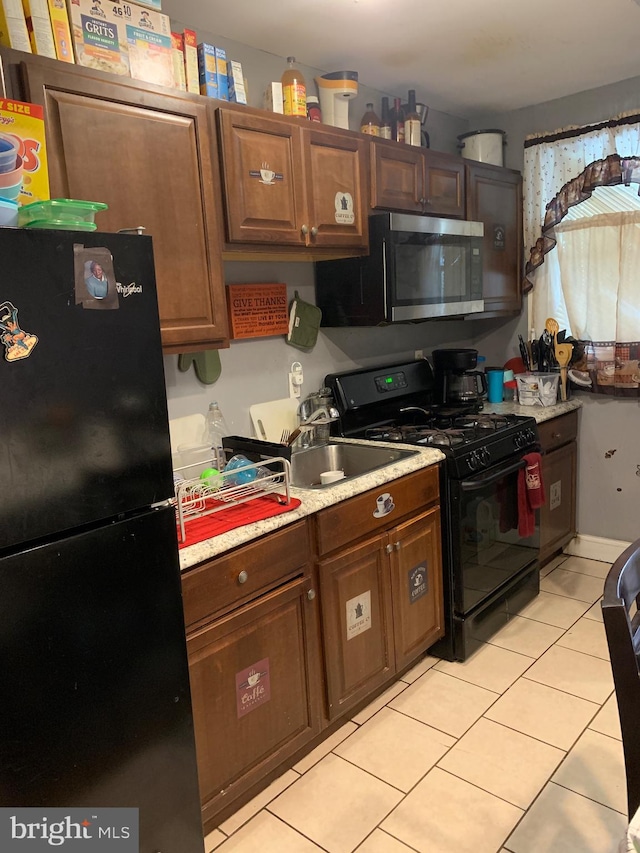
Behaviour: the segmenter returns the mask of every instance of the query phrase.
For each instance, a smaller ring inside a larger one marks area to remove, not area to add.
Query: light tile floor
[[[388,690],[205,839],[205,853],[412,853],[613,853],[626,829],[626,788],[619,723],[599,602],[609,564],[563,555],[543,569],[542,594],[464,664],[426,657]]]

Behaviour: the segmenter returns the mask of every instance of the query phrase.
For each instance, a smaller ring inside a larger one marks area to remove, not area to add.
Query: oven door
[[[521,455],[463,480],[451,481],[451,537],[454,610],[460,614],[467,614],[483,603],[483,601],[508,584],[537,560],[539,549],[539,512],[535,512],[535,527],[533,535],[521,539],[518,530],[518,476],[526,465]]]

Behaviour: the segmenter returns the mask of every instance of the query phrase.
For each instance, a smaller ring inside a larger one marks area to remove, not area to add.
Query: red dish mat
[[[271,497],[259,497],[245,503],[228,507],[222,510],[203,517],[187,520],[185,524],[185,542],[179,542],[179,549],[187,547],[242,526],[274,516],[291,511],[300,506],[301,502],[298,498],[290,498],[289,504],[279,504]],[[211,504],[217,503],[211,500]]]

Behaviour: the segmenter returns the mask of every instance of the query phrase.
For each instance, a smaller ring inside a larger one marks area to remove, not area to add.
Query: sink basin
[[[291,461],[291,485],[303,489],[320,489],[342,484],[345,480],[366,474],[414,455],[419,451],[372,446],[367,444],[345,443],[335,443],[311,448],[293,453]],[[345,478],[332,483],[320,484],[320,474],[332,470],[344,470]]]

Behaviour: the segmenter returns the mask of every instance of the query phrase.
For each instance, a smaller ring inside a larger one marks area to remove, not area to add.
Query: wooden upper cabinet
[[[232,244],[262,244],[293,247],[366,248],[368,244],[366,216],[366,168],[364,143],[356,137],[321,128],[309,128],[309,123],[301,120],[264,117],[250,110],[229,108],[217,109],[228,242]]]
[[[36,57],[21,64],[26,99],[44,106],[46,126],[51,196],[105,201],[110,207],[99,215],[98,227],[106,232],[142,225],[153,241],[163,346],[169,353],[225,345],[228,336],[219,224],[216,211],[207,105],[185,95],[139,85],[132,81],[103,76]]]
[[[461,158],[428,150],[425,153],[425,199],[424,212],[429,214],[465,218],[465,169],[464,162]]]
[[[371,168],[371,207],[409,212],[423,213],[424,174],[424,155],[422,150],[412,146],[379,142],[371,142],[372,163]]]
[[[376,140],[371,143],[371,207],[413,213],[465,218],[465,207],[464,162],[458,157],[425,149],[383,140]]]
[[[220,109],[217,111],[219,126],[219,138],[223,165],[222,174],[227,222],[227,235],[229,242],[271,243],[281,245],[304,245],[303,222],[304,198],[301,153],[298,136],[300,129],[290,124],[256,116],[246,112]]]
[[[522,249],[522,178],[519,172],[497,166],[467,161],[467,219],[484,222],[483,259],[483,294],[486,316],[496,316],[519,313],[521,309]]]
[[[320,247],[368,247],[368,231],[366,189],[366,141],[353,136],[349,137],[313,126],[302,131],[308,223],[308,244]]]

